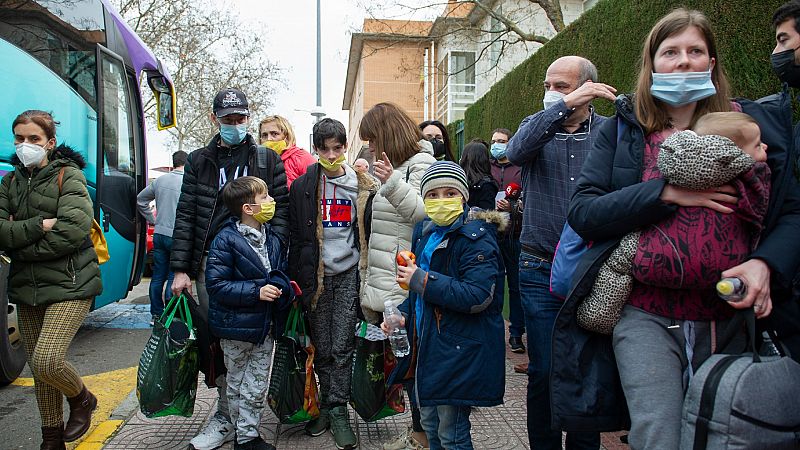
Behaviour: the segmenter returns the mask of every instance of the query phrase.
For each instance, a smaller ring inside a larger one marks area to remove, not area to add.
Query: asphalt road
[[[142,349],[150,335],[149,318],[149,302],[147,295],[150,279],[145,279],[123,300],[90,313],[69,349],[68,360],[78,369],[87,385],[98,397],[99,403],[94,419],[95,423],[108,419],[111,414],[129,395],[135,387],[136,370]],[[27,366],[19,378],[11,385],[0,388],[0,450],[20,449],[38,449],[40,442],[40,423],[30,371]],[[65,400],[65,420],[68,416],[67,405]],[[76,443],[67,448],[75,448]]]

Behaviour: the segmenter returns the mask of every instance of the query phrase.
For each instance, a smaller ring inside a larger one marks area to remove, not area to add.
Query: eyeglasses
[[[586,132],[572,133],[555,133],[554,140],[565,141],[571,138],[575,141],[582,141],[587,140],[589,136],[591,131],[592,118],[591,115],[589,117],[588,128]]]

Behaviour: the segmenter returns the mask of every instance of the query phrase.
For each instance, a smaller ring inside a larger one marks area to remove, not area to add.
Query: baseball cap
[[[213,113],[218,117],[223,117],[232,114],[250,115],[248,102],[244,93],[237,89],[233,88],[227,88],[218,92],[213,101]]]

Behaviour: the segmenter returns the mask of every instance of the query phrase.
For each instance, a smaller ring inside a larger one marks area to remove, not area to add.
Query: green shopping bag
[[[361,418],[368,422],[372,422],[390,416],[404,412],[405,407],[402,384],[386,385],[386,381],[397,363],[396,359],[391,349],[388,339],[372,340],[368,339],[367,322],[363,320],[355,339],[355,348],[351,378],[351,396],[350,403]]]
[[[313,368],[315,350],[309,335],[309,327],[298,302],[293,302],[288,318],[284,335],[276,339],[270,382],[267,397],[268,404],[281,423],[297,423],[310,420],[319,416],[319,400],[316,379]]]
[[[155,321],[152,334],[141,355],[137,376],[137,395],[141,411],[146,417],[151,418],[173,415],[188,417],[192,415],[196,395],[199,366],[198,349],[196,343],[196,332],[193,326],[187,298],[184,294],[172,298],[159,319]]]

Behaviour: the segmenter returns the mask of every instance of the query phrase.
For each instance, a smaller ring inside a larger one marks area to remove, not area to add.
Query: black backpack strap
[[[256,163],[258,168],[261,169],[266,170],[267,166],[267,149],[262,146],[256,146]]]

